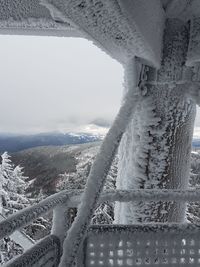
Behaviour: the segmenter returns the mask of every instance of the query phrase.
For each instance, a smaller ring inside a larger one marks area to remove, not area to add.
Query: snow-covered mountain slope
[[[32,199],[33,203],[46,197],[46,196],[62,190],[67,190],[84,189],[86,181],[95,158],[99,150],[101,142],[92,142],[92,143],[76,145],[43,147],[25,150],[12,155],[12,160],[15,164],[19,164],[24,167],[26,175],[31,175],[32,182],[28,192],[27,193]],[[26,233],[35,240],[38,240],[48,234],[51,228],[51,214],[49,214],[43,218],[40,218],[25,229]],[[113,219],[113,204],[103,203],[97,209],[92,219],[92,223],[111,223]],[[117,172],[117,159],[116,159],[108,175],[106,185],[106,189],[115,189],[115,184]],[[72,221],[76,213],[76,210],[72,209],[71,211]]]
[[[90,143],[83,144],[64,146],[50,146],[38,147],[18,152],[12,154],[12,160],[16,165],[20,165],[24,168],[25,176],[29,177],[29,180],[34,180],[32,185],[31,191],[37,191],[41,189],[47,190],[47,193],[52,193],[55,191],[55,187],[59,179],[61,174],[65,174],[75,173],[77,166],[81,160],[86,159],[94,158],[96,155],[99,148],[101,142],[92,142]]]

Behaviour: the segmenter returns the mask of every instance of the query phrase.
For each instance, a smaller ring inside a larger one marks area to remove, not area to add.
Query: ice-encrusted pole
[[[137,69],[138,65],[135,60],[131,60],[127,65],[126,71],[127,70],[132,73],[129,76],[130,78],[128,90],[124,98],[122,105],[116,118],[104,140],[102,144],[99,152],[93,165],[89,176],[87,182],[80,206],[78,210],[77,216],[71,228],[68,233],[66,238],[64,242],[63,250],[63,254],[61,260],[60,267],[68,267],[72,266],[79,249],[80,245],[83,240],[95,209],[101,192],[103,188],[107,175],[120,142],[122,136],[125,131],[135,107],[140,100],[140,94],[139,90],[137,86],[138,82],[137,75]],[[132,79],[134,75],[135,79]]]
[[[195,107],[199,97],[198,84],[194,84],[197,75],[195,73],[193,69],[186,66],[190,36],[190,24],[179,19],[167,19],[163,39],[163,52],[161,64],[161,68],[157,70],[151,67],[146,68],[144,78],[143,90],[145,96],[137,110],[134,114],[130,123],[121,141],[119,151],[119,156],[118,175],[116,184],[117,189],[123,190],[138,189],[175,189],[186,190],[188,187],[188,182],[190,167],[190,162],[191,146],[195,115]],[[150,202],[143,203],[138,201],[134,203],[117,203],[115,210],[115,223],[121,224],[125,224],[165,222],[173,222],[180,223],[184,222],[186,207],[184,203],[170,202],[162,202],[158,203]]]
[[[68,230],[70,225],[69,214],[69,209],[68,205],[64,204],[58,205],[53,211],[53,223],[52,225],[51,234],[56,236],[59,238],[61,246],[62,246],[64,240],[66,236],[67,230]]]

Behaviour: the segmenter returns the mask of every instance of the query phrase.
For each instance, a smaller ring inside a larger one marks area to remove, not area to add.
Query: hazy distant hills
[[[95,134],[87,133],[64,133],[66,134],[58,133],[47,133],[31,135],[21,135],[1,134],[0,132],[0,153],[3,153],[4,151],[11,152],[15,152],[23,150],[40,146],[59,146],[75,144],[80,144],[94,142],[103,140],[103,136],[99,134],[93,135]],[[193,147],[197,148],[200,147],[200,138],[195,138],[192,143]]]
[[[96,156],[100,146],[101,142],[94,142],[94,139],[92,137],[92,142],[89,142],[90,136],[80,136],[80,142],[87,140],[88,143],[83,144],[79,144],[52,146],[41,146],[20,151],[11,153],[13,163],[16,165],[20,165],[24,167],[25,175],[31,180],[35,179],[33,191],[37,191],[43,188],[47,188],[50,193],[54,187],[54,183],[60,174],[67,173],[72,173],[76,172],[76,168],[81,159],[82,161],[89,156],[89,158]],[[193,148],[200,149],[200,139],[194,139],[193,142]],[[75,142],[79,142],[77,141],[78,136],[74,136],[71,140]]]
[[[31,180],[36,179],[34,182],[34,191],[40,190],[42,188],[47,188],[49,193],[54,187],[54,182],[60,174],[67,173],[71,173],[76,171],[76,167],[78,163],[78,158],[85,158],[89,156],[89,158],[95,156],[99,150],[100,142],[91,142],[91,143],[63,146],[51,146],[39,147],[28,149],[11,154],[13,163],[16,165],[20,165],[24,167],[25,175]]]
[[[193,147],[196,148],[200,148],[200,139],[193,139],[192,144]]]
[[[41,146],[59,146],[73,144],[79,144],[93,142],[102,140],[102,136],[86,133],[68,133],[64,134],[60,133],[44,133],[46,134],[26,135],[6,135],[0,134],[0,152],[5,152],[3,151],[11,152],[15,152],[26,149]]]
[[[22,166],[24,169],[24,174],[31,180],[35,179],[33,189],[34,192],[43,188],[47,188],[50,193],[53,187],[55,189],[54,183],[60,174],[67,173],[72,173],[76,171],[77,159],[81,153],[92,153],[96,154],[101,140],[102,140],[103,136],[99,134],[81,133],[68,133],[64,134],[60,133],[44,133],[46,134],[26,135],[14,135],[8,134],[6,135],[0,134],[0,153],[6,151],[11,155],[11,159],[14,164]]]

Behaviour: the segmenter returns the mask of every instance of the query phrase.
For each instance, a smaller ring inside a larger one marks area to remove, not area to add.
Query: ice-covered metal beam
[[[190,20],[193,16],[198,17],[200,16],[200,1],[198,0],[161,0],[166,13],[166,17],[168,18],[172,18],[181,19],[181,20],[186,21]]]
[[[167,4],[166,2],[166,13],[167,17],[177,18],[178,17],[183,15],[181,14],[184,14],[187,10],[189,6],[190,8],[190,2],[192,1],[188,0],[171,0],[170,2],[169,0]]]
[[[151,65],[159,67],[160,63],[160,58],[162,43],[162,37],[164,21],[164,12],[160,0],[153,0],[149,1],[143,0],[95,0],[91,1],[87,0],[69,0],[65,1],[61,0],[41,0],[42,3],[49,9],[51,13],[56,13],[61,20],[70,23],[76,27],[81,29],[87,39],[91,39],[104,50],[105,50],[112,56],[121,62],[125,62],[129,59],[135,56],[140,57]]]
[[[0,0],[0,34],[46,35],[55,36],[80,37],[84,37],[94,41],[100,47],[121,62],[126,62],[127,58],[135,56],[142,58],[150,64],[158,67],[160,63],[162,36],[164,20],[164,12],[160,0],[150,0],[152,1],[141,0],[87,0]]]
[[[200,17],[194,17],[191,19],[190,26],[190,39],[188,52],[187,61],[187,65],[190,66],[194,66],[198,64],[199,66],[200,62]],[[199,71],[198,72],[199,74]]]
[[[0,0],[0,34],[7,34],[12,35],[10,34],[21,35],[39,35],[43,36],[47,35],[54,36],[64,36],[75,37],[82,36],[80,32],[69,24],[57,18],[56,14],[51,14],[48,9],[41,5],[39,0]]]
[[[0,222],[0,240],[7,236],[9,236],[19,229],[29,224],[34,220],[43,215],[51,211],[57,207],[64,204],[66,209],[76,207],[80,204],[83,190],[74,190],[68,191],[69,190],[64,190],[60,192],[48,197],[35,205],[22,210],[15,213],[3,221]],[[99,203],[108,202],[113,202],[117,201],[122,202],[145,201],[167,201],[190,202],[196,202],[200,201],[200,190],[188,190],[184,191],[180,190],[157,189],[153,190],[145,189],[147,190],[117,190],[107,191],[103,192],[99,200]]]

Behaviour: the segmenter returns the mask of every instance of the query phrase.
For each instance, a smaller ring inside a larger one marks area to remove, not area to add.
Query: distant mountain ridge
[[[0,132],[0,153],[3,153],[4,151],[11,152],[16,152],[31,148],[43,146],[61,146],[66,145],[81,144],[100,141],[104,138],[104,136],[100,134],[86,133],[76,133],[71,132],[67,133],[47,133],[28,135],[23,135],[1,134]],[[192,142],[192,146],[195,148],[200,148],[200,138],[194,138]]]
[[[192,147],[198,148],[199,146],[200,148],[200,138],[194,138],[192,142]]]
[[[94,142],[103,140],[103,136],[99,134],[99,135],[95,134],[85,133],[44,133],[43,134],[27,135],[16,135],[4,134],[0,134],[0,152],[5,152],[3,151],[11,152],[15,152],[31,148],[42,146],[60,146],[67,145],[80,144]]]

